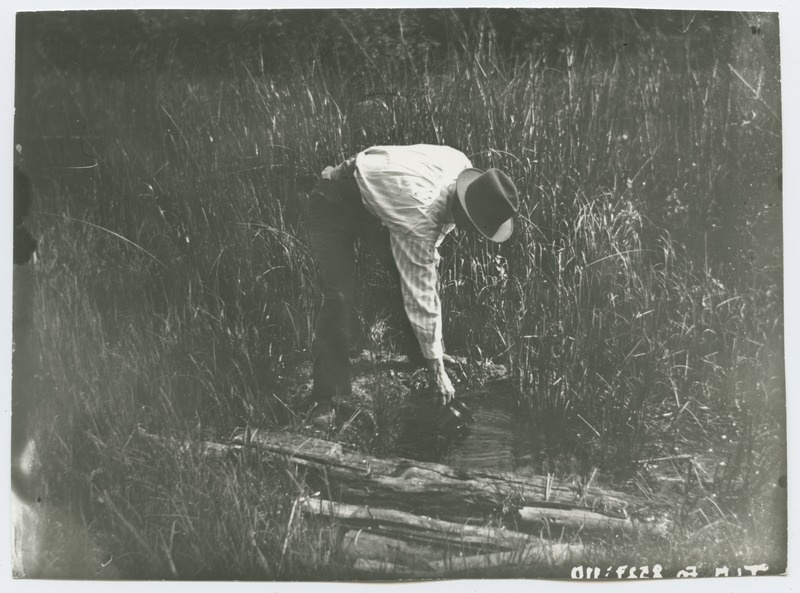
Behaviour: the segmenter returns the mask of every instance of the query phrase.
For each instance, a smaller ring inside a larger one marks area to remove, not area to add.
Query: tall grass
[[[738,441],[747,447],[727,471],[731,509],[741,512],[783,468],[783,407],[779,221],[771,214],[774,169],[780,165],[778,106],[753,95],[733,71],[761,77],[771,66],[764,51],[698,54],[706,28],[686,34],[644,30],[634,17],[623,35],[606,41],[567,36],[554,49],[535,46],[510,56],[500,50],[490,22],[479,35],[467,30],[446,52],[405,47],[405,56],[373,55],[354,37],[353,51],[362,58],[358,69],[340,66],[320,49],[271,72],[257,54],[230,71],[201,77],[173,63],[149,76],[98,77],[45,64],[33,82],[36,92],[25,109],[36,114],[18,133],[38,198],[35,225],[41,244],[35,299],[38,373],[29,386],[41,403],[44,461],[58,491],[84,494],[64,499],[101,523],[133,576],[277,578],[313,575],[324,559],[308,536],[293,539],[287,556],[283,544],[296,527],[287,524],[292,497],[304,492],[302,478],[275,467],[254,475],[233,464],[216,473],[197,462],[185,464],[134,443],[137,427],[173,435],[226,434],[237,425],[268,426],[285,420],[282,387],[287,368],[309,356],[317,291],[304,217],[306,195],[320,170],[372,144],[445,143],[465,151],[476,167],[500,166],[515,179],[523,200],[514,238],[499,247],[456,235],[443,244],[441,275],[447,347],[508,364],[520,409],[597,447],[593,461],[612,471],[630,467],[654,451],[718,443],[718,435],[746,427]],[[384,301],[364,291],[359,302],[360,337],[365,344],[384,315]],[[772,470],[755,475],[770,454],[779,459]],[[737,44],[751,31],[730,29]]]

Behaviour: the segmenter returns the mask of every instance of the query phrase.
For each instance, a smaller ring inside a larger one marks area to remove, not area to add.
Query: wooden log
[[[382,533],[396,535],[409,539],[427,542],[435,542],[449,546],[468,546],[480,549],[500,549],[511,550],[525,545],[531,541],[531,536],[513,531],[499,528],[459,524],[392,509],[345,504],[317,498],[304,498],[299,501],[298,509],[309,515],[328,517],[350,527],[380,529]]]
[[[422,578],[426,577],[430,578],[438,576],[434,571],[423,571],[396,564],[390,562],[360,558],[354,561],[353,567],[356,571],[368,576],[379,577],[393,577]]]
[[[219,459],[233,459],[247,451],[259,452],[308,469],[315,476],[323,479],[326,489],[344,501],[381,506],[391,506],[409,511],[420,511],[463,522],[476,515],[481,517],[498,508],[519,508],[519,524],[527,529],[536,530],[545,522],[555,528],[595,530],[617,529],[626,530],[643,530],[654,535],[663,535],[670,525],[664,520],[651,523],[634,522],[627,515],[627,508],[642,511],[647,510],[647,502],[608,490],[589,488],[583,491],[548,477],[522,477],[507,473],[469,472],[439,464],[398,458],[379,458],[358,453],[337,443],[300,435],[258,430],[236,435],[231,444],[208,442],[188,443],[139,431],[143,437],[180,450]]]
[[[636,530],[637,526],[629,519],[613,517],[589,510],[575,508],[571,509],[523,506],[518,510],[520,523],[530,530],[537,527],[546,527],[552,529],[560,529],[564,528],[591,531],[622,531],[631,532]]]
[[[339,551],[343,557],[353,563],[361,559],[365,559],[401,565],[410,569],[426,572],[434,572],[430,562],[436,559],[444,560],[447,556],[447,551],[445,547],[401,539],[370,531],[359,529],[349,530],[345,533],[339,546]]]
[[[164,437],[152,434],[139,427],[138,430],[138,435],[142,438],[163,447],[173,448],[182,453],[215,459],[234,459],[243,451],[243,446],[239,444],[225,444],[207,441],[202,441],[192,442],[179,440],[172,437]]]
[[[307,468],[316,474],[324,476],[332,491],[347,500],[382,505],[401,506],[409,510],[426,509],[433,513],[445,515],[453,509],[473,508],[482,510],[513,506],[532,506],[542,503],[549,507],[582,508],[617,517],[627,519],[630,511],[646,510],[649,504],[632,496],[593,486],[584,489],[543,476],[525,477],[503,472],[466,471],[440,464],[392,457],[380,458],[362,454],[336,443],[300,435],[271,431],[257,430],[246,436],[242,434],[233,439],[234,445],[257,449],[268,455],[283,456],[292,463]]]
[[[491,569],[502,568],[561,565],[567,563],[578,563],[583,553],[583,546],[579,544],[571,544],[547,542],[531,543],[518,550],[506,551],[466,556],[456,556],[448,558],[444,562],[436,561],[430,562],[431,566],[436,572],[451,576],[461,573],[472,573]]]
[[[523,567],[537,565],[559,565],[568,562],[577,562],[583,553],[583,549],[581,545],[538,541],[524,545],[515,550],[467,555],[462,555],[457,547],[446,548],[437,546],[424,545],[363,530],[350,530],[344,536],[341,546],[342,554],[355,565],[360,561],[366,560],[382,563],[381,570],[390,567],[402,567],[403,571],[412,571],[421,576],[433,573],[439,576],[448,576],[468,572],[477,572],[495,568]]]

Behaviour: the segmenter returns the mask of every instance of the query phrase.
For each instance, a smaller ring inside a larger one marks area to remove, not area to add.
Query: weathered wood
[[[579,562],[583,552],[583,547],[578,544],[571,544],[544,542],[536,542],[516,550],[466,556],[459,556],[451,557],[442,562],[437,561],[431,562],[432,568],[437,572],[452,576],[456,574],[467,572],[482,571],[493,568],[503,568],[537,566],[550,566]]]
[[[360,573],[374,577],[383,576],[416,578],[433,577],[439,576],[433,571],[423,571],[396,564],[390,562],[360,558],[353,563],[353,569]]]
[[[518,509],[518,525],[524,529],[537,532],[545,524],[552,529],[615,530],[641,530],[653,534],[663,534],[668,526],[665,522],[647,523],[632,520],[627,514],[628,508],[639,511],[647,509],[647,502],[615,492],[593,487],[583,490],[548,477],[521,477],[514,474],[464,471],[444,465],[392,457],[380,458],[359,453],[336,443],[302,435],[258,430],[237,435],[230,444],[208,442],[188,443],[141,432],[144,437],[178,448],[182,451],[222,459],[234,459],[248,451],[283,460],[308,470],[311,478],[321,478],[327,491],[339,500],[434,514],[442,518],[464,522],[471,517],[483,517],[499,508]]]
[[[380,458],[362,454],[336,443],[305,436],[272,431],[254,431],[246,437],[243,433],[233,439],[234,445],[256,449],[268,455],[285,457],[292,463],[324,476],[332,491],[347,500],[368,502],[379,505],[401,506],[408,509],[424,509],[437,514],[446,514],[454,508],[492,509],[511,506],[532,506],[543,503],[548,507],[583,508],[627,520],[629,512],[647,508],[647,503],[631,496],[594,486],[584,489],[543,476],[524,477],[504,472],[465,471],[441,464],[390,457]]]
[[[527,544],[531,541],[531,536],[513,531],[499,528],[459,524],[387,508],[360,506],[335,502],[317,498],[305,498],[300,500],[298,509],[308,514],[328,517],[350,527],[369,527],[380,530],[387,534],[394,534],[410,539],[427,542],[435,542],[451,546],[468,546],[486,549],[500,549],[511,550]]]
[[[635,531],[637,527],[631,520],[606,515],[588,510],[575,508],[571,509],[540,507],[526,507],[519,508],[519,522],[529,528],[545,526],[550,529],[568,528],[573,529],[580,529],[590,531]]]
[[[170,437],[164,437],[149,433],[139,427],[138,432],[138,436],[163,447],[168,447],[173,448],[182,453],[189,454],[215,459],[234,459],[242,452],[243,448],[241,444],[225,444],[206,441],[183,441]]]
[[[350,530],[345,533],[339,546],[339,550],[343,557],[353,563],[361,559],[375,560],[404,566],[416,570],[430,572],[434,570],[429,562],[435,559],[445,560],[447,553],[446,548],[429,544],[390,537],[383,534],[360,529]]]
[[[432,574],[442,576],[501,567],[519,567],[535,565],[554,565],[578,561],[583,551],[582,545],[538,541],[524,545],[515,550],[465,555],[461,554],[458,547],[453,546],[449,549],[437,546],[425,545],[362,530],[350,530],[344,535],[341,545],[342,554],[356,566],[359,561],[367,560],[382,563],[374,566],[381,570],[394,569],[401,566],[404,571],[413,571],[421,575]]]

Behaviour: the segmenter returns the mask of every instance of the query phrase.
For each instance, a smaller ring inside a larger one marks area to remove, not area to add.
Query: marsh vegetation
[[[309,357],[317,297],[315,268],[307,247],[306,195],[321,170],[373,144],[444,143],[458,148],[479,168],[502,167],[515,180],[523,202],[515,236],[499,247],[458,235],[444,241],[440,272],[446,347],[470,361],[461,389],[480,386],[489,362],[509,370],[503,390],[513,410],[550,443],[542,451],[582,451],[582,466],[542,465],[587,481],[591,475],[625,489],[658,491],[643,468],[653,458],[676,466],[675,532],[668,542],[597,542],[597,557],[668,565],[768,562],[775,572],[785,567],[785,402],[783,378],[780,95],[777,16],[764,14],[613,11],[441,11],[23,13],[18,20],[16,161],[29,177],[36,197],[30,225],[39,242],[38,262],[33,266],[30,292],[15,294],[15,307],[32,306],[30,356],[15,361],[14,401],[30,402],[46,503],[77,520],[124,578],[318,579],[350,576],[335,564],[332,530],[311,520],[288,521],[294,499],[308,492],[301,473],[282,463],[212,465],[173,455],[135,438],[138,429],[188,439],[226,436],[236,428],[294,426],[290,388]],[[391,355],[396,341],[385,319],[389,277],[364,261],[358,300],[358,351]],[[59,576],[67,554],[53,549],[28,575]],[[381,371],[373,401],[386,403],[403,385]],[[704,488],[688,490],[693,470],[685,455],[707,459]],[[379,448],[380,437],[359,445]]]

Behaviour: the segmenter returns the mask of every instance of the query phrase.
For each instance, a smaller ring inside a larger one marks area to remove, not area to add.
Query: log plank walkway
[[[552,476],[521,476],[507,472],[467,471],[436,463],[368,455],[333,441],[275,430],[243,430],[224,443],[211,442],[187,443],[140,432],[141,437],[216,459],[247,455],[286,462],[304,471],[307,482],[320,484],[320,490],[333,500],[306,497],[296,500],[295,511],[335,523],[339,528],[339,555],[357,571],[370,577],[397,576],[441,577],[497,568],[577,562],[584,549],[579,538],[564,543],[565,532],[583,534],[617,532],[664,536],[666,521],[642,520],[651,516],[649,501],[597,486],[584,486],[558,481]],[[500,516],[503,527],[486,527]],[[552,534],[562,540],[547,539]]]

